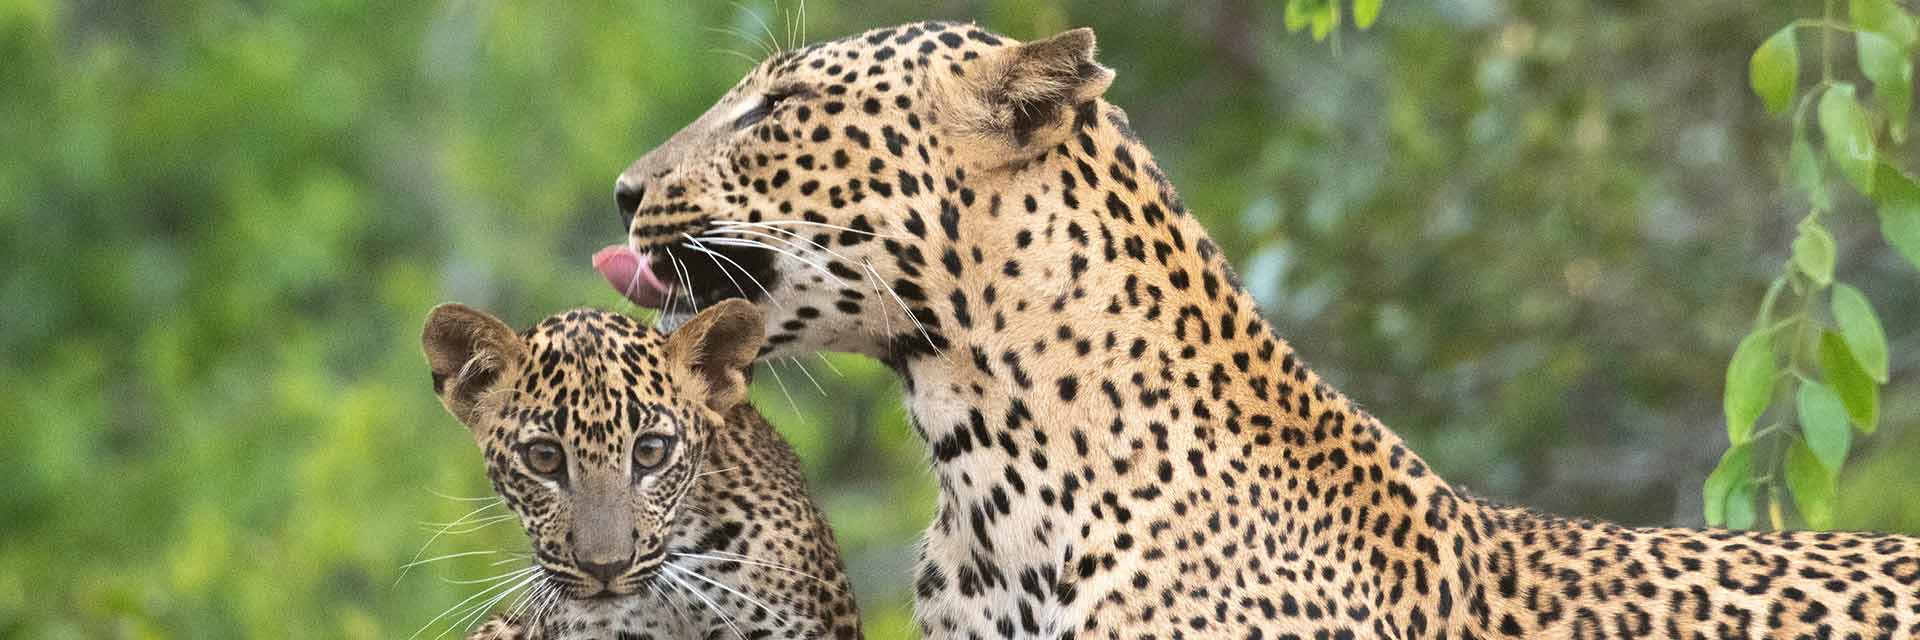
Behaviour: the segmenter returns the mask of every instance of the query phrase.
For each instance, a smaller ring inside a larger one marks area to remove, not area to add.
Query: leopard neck
[[[990,499],[998,483],[978,477],[997,464],[1047,468],[1040,456],[1060,452],[1066,441],[1091,467],[1153,464],[1164,479],[1179,473],[1319,477],[1341,481],[1363,468],[1375,486],[1426,493],[1445,487],[1394,435],[1313,374],[1275,332],[1204,229],[1188,211],[1115,106],[1092,101],[1077,108],[1069,137],[1028,164],[988,171],[954,171],[942,194],[939,219],[908,252],[925,257],[907,284],[926,329],[894,340],[890,363],[905,379],[916,428],[933,447],[936,474],[956,507],[973,493]],[[1209,454],[1270,447],[1272,460],[1260,469],[1205,469]],[[1319,494],[1317,487],[1289,482],[1288,489]]]

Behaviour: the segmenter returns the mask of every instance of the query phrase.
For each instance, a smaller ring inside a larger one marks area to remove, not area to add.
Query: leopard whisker
[[[788,389],[779,373],[777,368],[774,362],[770,361],[765,364],[764,369],[773,375],[776,384],[789,402],[790,406],[796,414],[801,412],[794,398]]]
[[[781,225],[796,225],[820,227],[848,233],[870,236],[884,239],[907,240],[906,236],[854,229],[844,226],[805,220],[780,220],[776,219],[753,222],[725,220],[715,220],[712,224],[725,227],[744,227],[775,228]]]
[[[489,504],[473,510],[450,523],[432,536],[419,549],[409,562],[417,561],[431,545],[449,529],[467,520],[504,502],[504,501]],[[403,566],[394,584],[397,586],[409,572],[412,565]]]
[[[480,550],[478,551],[470,551],[446,554],[434,557],[410,562],[402,566],[403,569],[418,565],[430,563],[454,558],[496,554],[502,552],[490,550]]]
[[[450,495],[439,492],[432,489],[425,489],[430,494],[448,500],[467,502],[483,502],[504,503],[504,499],[498,496],[476,497],[463,497]]]
[[[714,263],[719,271],[726,276],[743,298],[752,298],[720,260],[724,259],[737,268],[764,293],[765,298],[784,311],[784,306],[746,269],[731,258],[707,248],[696,238],[683,232],[681,236],[689,242],[688,248],[707,255]]]
[[[786,36],[790,46],[795,40],[795,35],[793,21],[793,17],[790,11],[781,11],[778,6],[778,0],[775,0],[775,10],[781,14],[780,18],[783,23],[783,32]]]
[[[632,275],[630,275],[629,281],[625,288],[619,291],[623,297],[628,293],[634,291],[638,286],[640,282],[642,269],[637,268]],[[655,314],[655,325],[657,327],[664,314]],[[669,298],[668,302],[671,302],[671,298],[672,290],[668,292]]]
[[[741,554],[713,550],[705,553],[672,552],[675,557],[691,558],[719,562],[732,562],[764,567],[790,573],[794,575],[810,579],[825,585],[831,585],[828,581],[820,577],[780,564],[757,559]]]
[[[808,266],[843,286],[847,286],[846,282],[838,276],[833,274],[822,265],[781,248],[758,241],[747,238],[724,236],[704,235],[703,241],[722,246],[730,246],[766,249],[787,256]]]
[[[697,300],[693,295],[691,288],[691,278],[690,273],[673,252],[671,246],[663,247],[671,264],[679,278],[677,289],[683,290],[685,294],[685,299],[688,305],[692,310],[692,315],[697,315],[701,310]]]
[[[507,521],[516,519],[518,515],[510,513],[479,519],[455,529],[453,523],[429,523],[425,522],[419,523],[425,530],[438,530],[445,534],[460,535],[476,531]]]
[[[690,631],[693,626],[693,621],[685,609],[691,609],[693,603],[688,603],[686,597],[675,594],[680,597],[680,605],[677,606],[665,599],[669,591],[660,587],[659,579],[654,582],[647,582],[647,588],[651,588],[660,598],[660,604],[667,611],[672,611],[675,618]]]
[[[683,297],[688,294],[687,285],[684,281],[679,281],[668,287],[667,298],[662,307],[662,311],[656,318],[656,329],[664,329],[667,320],[680,305]]]
[[[447,578],[441,578],[442,581],[451,584],[469,585],[474,584],[486,584],[523,577],[539,567],[526,567],[505,573],[484,578],[467,580]]]
[[[945,355],[938,347],[925,327],[899,294],[890,286],[880,281],[877,271],[868,261],[863,264],[873,280],[879,284],[900,307],[903,313],[917,328],[932,350],[941,356]]]
[[[815,351],[815,355],[824,364],[837,376],[841,378],[845,378],[845,374],[840,370],[837,367],[824,353]]]
[[[745,13],[755,21],[761,28],[772,44],[772,50],[769,55],[770,57],[775,56],[784,51],[785,48],[771,29],[769,24],[756,12],[749,9],[737,1],[732,3],[735,7]]]
[[[787,234],[799,240],[799,242],[742,227],[727,227],[720,231],[748,234],[777,241],[787,246],[800,251],[813,251],[831,256],[850,263],[854,260],[800,234],[784,229],[768,227],[769,230]],[[803,242],[815,248],[809,250],[798,243]]]
[[[507,617],[511,619],[517,617],[527,605],[547,588],[549,582],[543,578],[537,581],[507,606]]]
[[[789,356],[786,360],[799,369],[802,374],[812,383],[822,396],[827,395],[827,391],[803,364],[798,357]]]
[[[649,582],[647,586],[651,595],[660,601],[661,608],[665,609],[672,613],[675,619],[681,622],[686,628],[691,629],[693,625],[684,616],[681,612],[668,601],[666,594],[662,591],[657,582]]]
[[[881,298],[881,282],[869,261],[862,261],[863,268],[869,277],[863,278],[868,281],[873,290],[876,298]],[[893,332],[890,319],[889,314],[883,312],[878,314],[882,321],[884,336],[892,336]]]
[[[769,48],[767,44],[759,39],[759,37],[743,29],[730,26],[720,27],[707,26],[702,29],[713,33],[729,35],[739,39],[744,40],[758,48],[769,58],[777,53]],[[759,64],[760,60],[753,60],[755,65]]]
[[[543,603],[537,606],[528,616],[526,624],[530,627],[537,629],[544,625],[543,620],[556,609],[558,608],[564,596],[563,589],[550,579],[547,583],[548,589]]]
[[[739,57],[750,63],[750,65],[758,65],[761,60],[753,58],[747,54],[733,49],[713,48],[707,48],[706,53],[724,53]]]
[[[436,623],[450,615],[462,615],[455,612],[468,610],[468,606],[476,600],[488,597],[492,593],[502,588],[517,584],[513,579],[504,579],[469,596],[465,599],[453,605],[434,617],[408,637],[411,640],[418,637],[422,633]],[[444,631],[435,638],[446,635]]]
[[[757,606],[783,625],[790,624],[787,619],[779,610],[759,599],[722,582],[703,575],[698,572],[681,567],[671,562],[665,562],[662,566],[712,585]]]
[[[457,628],[462,630],[469,629],[482,617],[501,602],[520,590],[531,585],[541,577],[537,575],[532,575],[516,583],[512,587],[498,593],[480,604],[474,605],[453,624],[436,637],[436,640]]]
[[[531,558],[532,554],[509,552],[498,552],[505,553],[511,556],[488,564],[490,566],[497,566],[518,561],[525,561]]]
[[[741,640],[745,640],[745,636],[740,630],[731,616],[727,615],[726,612],[704,595],[695,590],[692,586],[680,580],[673,572],[663,571],[657,574],[666,579],[679,588],[683,593],[691,595],[703,603],[732,630],[736,637]],[[663,568],[671,568],[670,565],[663,565]]]

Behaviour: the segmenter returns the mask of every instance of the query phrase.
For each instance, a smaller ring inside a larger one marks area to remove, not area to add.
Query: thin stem
[[[1831,82],[1834,74],[1833,67],[1833,46],[1832,29],[1823,29],[1821,46],[1822,54],[1822,82]],[[1827,0],[1824,4],[1824,11],[1823,22],[1829,24],[1836,24],[1834,18],[1836,10],[1837,0]]]
[[[1805,317],[1804,312],[1796,312],[1767,327],[1761,331],[1771,333],[1781,331],[1790,325],[1799,321]]]
[[[1766,291],[1755,319],[1753,330],[1758,331],[1762,330],[1770,318],[1780,292],[1785,288],[1787,277],[1783,274],[1775,278]]]
[[[1783,512],[1781,505],[1782,501],[1777,485],[1770,493],[1769,499],[1768,510],[1770,525],[1773,530],[1781,530],[1785,528],[1785,524]]]
[[[1754,441],[1782,431],[1786,430],[1786,424],[1779,422],[1773,422],[1754,432],[1751,437]]]
[[[1834,31],[1850,33],[1855,31],[1852,26],[1832,20],[1830,17],[1823,19],[1805,18],[1792,21],[1789,25],[1794,28],[1816,28]]]
[[[1807,365],[1811,363],[1804,362],[1805,357],[1804,348],[1808,341],[1805,330],[1814,326],[1811,317],[1813,298],[1822,289],[1815,283],[1809,282],[1806,289],[1800,292],[1800,305],[1794,316],[1797,320],[1792,333],[1793,344],[1790,351],[1789,366],[1795,369],[1808,369]]]
[[[1791,341],[1787,368],[1788,374],[1801,384],[1807,382],[1798,372],[1808,370],[1804,348],[1807,343],[1806,331],[1815,325],[1810,316],[1814,295],[1820,291],[1816,284],[1793,275],[1791,264],[1781,278],[1788,281],[1797,297],[1798,307],[1792,315],[1770,329],[1781,329],[1791,325]],[[1770,478],[1783,477],[1786,454],[1796,434],[1782,422],[1771,424],[1754,437],[1757,441],[1762,436],[1776,435],[1781,437],[1770,438],[1772,444],[1766,457],[1769,469],[1766,475]],[[1777,531],[1785,526],[1781,513],[1781,485],[1771,480],[1760,485],[1765,488],[1770,524]],[[1779,390],[1781,396],[1779,403],[1783,406],[1794,401],[1792,389],[1797,389],[1797,385],[1789,387],[1784,385]]]

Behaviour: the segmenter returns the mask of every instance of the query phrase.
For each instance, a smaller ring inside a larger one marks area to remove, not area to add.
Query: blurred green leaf
[[[1855,89],[1851,84],[1840,82],[1827,89],[1821,96],[1817,110],[1817,120],[1824,136],[1828,156],[1855,187],[1865,194],[1872,194],[1875,171],[1875,151],[1870,122],[1866,113],[1857,102]]]
[[[1807,194],[1809,201],[1814,209],[1822,211],[1832,210],[1831,192],[1827,185],[1820,156],[1816,154],[1806,136],[1804,122],[1797,119],[1793,125],[1793,134],[1789,149],[1789,170],[1791,183]]]
[[[1799,226],[1799,234],[1792,244],[1792,260],[1802,273],[1819,285],[1824,287],[1832,283],[1836,256],[1836,249],[1834,240],[1830,233],[1813,218],[1809,218]]]
[[[1833,528],[1836,487],[1835,476],[1802,441],[1795,441],[1789,451],[1785,467],[1787,486],[1793,495],[1795,506],[1810,528],[1821,530]]]
[[[1863,74],[1874,86],[1874,98],[1882,107],[1888,120],[1891,138],[1896,143],[1904,143],[1912,104],[1913,62],[1906,48],[1890,39],[1873,32],[1862,31],[1855,33],[1858,64]]]
[[[1877,169],[1876,183],[1880,186],[1875,194],[1883,237],[1915,268],[1920,269],[1920,187],[1912,179],[1890,164],[1880,163]]]
[[[1899,49],[1910,49],[1916,42],[1916,26],[1912,17],[1903,10],[1892,0],[1849,0],[1849,16],[1853,25],[1858,29],[1878,34],[1889,39],[1896,44]]]
[[[1832,293],[1831,309],[1841,335],[1853,356],[1865,372],[1877,382],[1886,383],[1889,373],[1889,359],[1886,340],[1882,327],[1871,305],[1862,293],[1855,288],[1844,283],[1835,283]]]
[[[1842,402],[1851,420],[1865,433],[1872,434],[1877,427],[1879,396],[1879,386],[1858,363],[1840,335],[1831,331],[1822,331],[1818,354],[1821,371],[1834,392]]]
[[[1284,24],[1289,32],[1297,32],[1311,25],[1317,13],[1318,5],[1322,0],[1288,0],[1284,13]]]
[[[1381,11],[1383,0],[1354,0],[1353,10],[1356,26],[1361,29],[1368,29],[1375,23]]]
[[[1740,482],[1726,495],[1724,508],[1725,514],[1725,526],[1730,529],[1741,530],[1753,529],[1756,521],[1754,486],[1751,482]]]
[[[1840,397],[1831,389],[1817,382],[1808,381],[1801,385],[1797,398],[1797,411],[1801,427],[1807,446],[1824,465],[1836,474],[1845,461],[1851,445],[1852,428],[1849,423],[1848,413]]]
[[[1751,478],[1752,448],[1750,443],[1743,443],[1729,448],[1709,475],[1703,485],[1703,504],[1706,523],[1711,526],[1722,526],[1728,524],[1727,507],[1730,493],[1738,487],[1749,483]]]
[[[1768,111],[1776,114],[1785,112],[1791,104],[1797,86],[1798,66],[1798,54],[1794,27],[1790,25],[1778,31],[1764,41],[1753,53],[1749,61],[1749,81],[1752,89],[1762,100]]]
[[[1325,0],[1322,6],[1312,18],[1311,33],[1315,42],[1322,41],[1338,27],[1340,20],[1340,5],[1335,0]]]
[[[1747,335],[1738,345],[1727,369],[1723,398],[1723,406],[1730,443],[1737,445],[1746,443],[1755,421],[1763,414],[1770,401],[1777,367],[1775,360],[1772,331],[1760,330]]]

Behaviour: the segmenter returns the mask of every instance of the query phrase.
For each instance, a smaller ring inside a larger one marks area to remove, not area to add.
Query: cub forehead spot
[[[526,333],[533,365],[525,374],[520,385],[521,412],[563,432],[575,421],[613,422],[636,429],[644,417],[668,411],[672,398],[664,352],[666,343],[664,335],[624,315],[583,308],[550,317]]]

